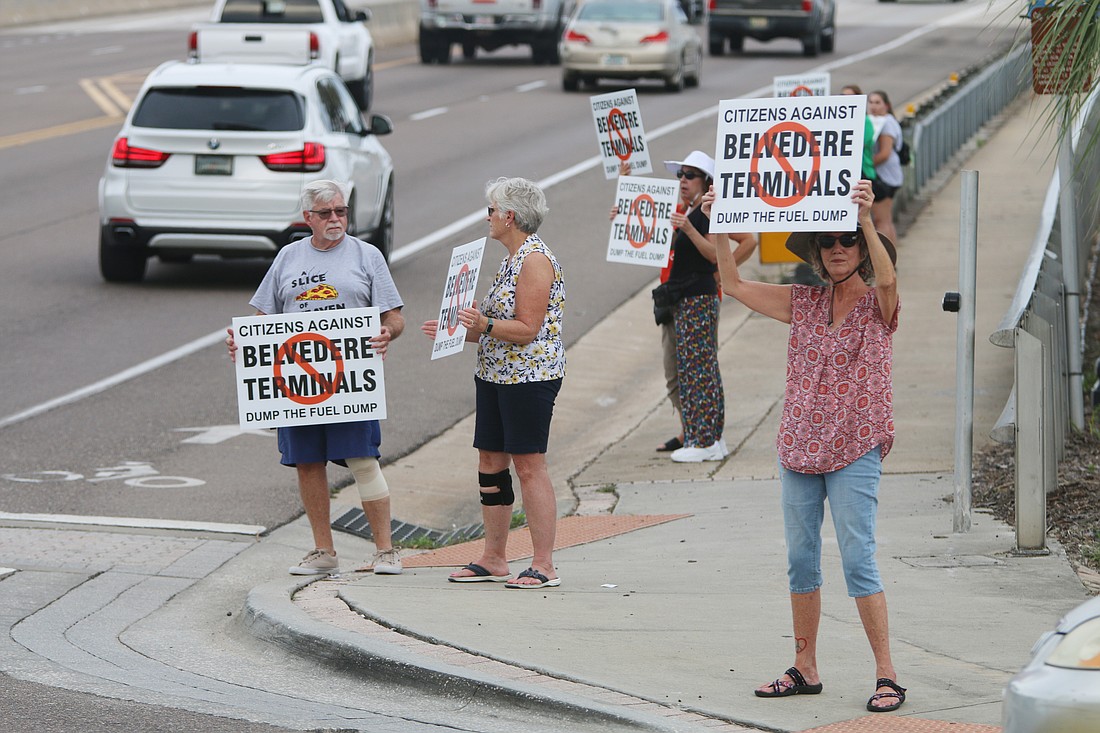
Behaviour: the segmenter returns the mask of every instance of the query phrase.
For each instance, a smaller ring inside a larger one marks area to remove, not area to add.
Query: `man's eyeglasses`
[[[856,245],[860,241],[860,237],[857,232],[852,234],[842,234],[838,235],[824,234],[817,234],[816,238],[816,242],[819,248],[824,249],[831,249],[838,241],[844,248],[849,248]]]
[[[681,169],[676,172],[676,177],[685,179],[690,181],[699,178],[703,177],[703,174],[691,171]]]
[[[341,207],[335,207],[330,209],[314,210],[309,210],[311,214],[319,217],[323,220],[327,220],[334,214],[339,218],[343,218],[347,216],[349,209],[345,206]]]

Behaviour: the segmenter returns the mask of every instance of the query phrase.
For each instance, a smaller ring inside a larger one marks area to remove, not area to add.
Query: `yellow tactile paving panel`
[[[1001,727],[995,726],[941,721],[902,716],[886,713],[879,713],[807,730],[802,733],[1000,733]]]
[[[626,515],[570,516],[559,519],[557,526],[555,549],[561,549],[604,539],[639,529],[691,516],[690,514],[670,514],[666,515]],[[413,555],[402,556],[402,565],[407,568],[418,567],[461,567],[480,556],[485,542],[480,539]],[[531,557],[533,553],[529,531],[527,527],[510,531],[508,543],[508,561]]]

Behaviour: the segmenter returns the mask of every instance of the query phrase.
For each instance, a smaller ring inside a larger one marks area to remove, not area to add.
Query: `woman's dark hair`
[[[889,97],[885,91],[880,90],[876,90],[869,93],[881,97],[885,104],[889,114],[894,115],[894,111]]]

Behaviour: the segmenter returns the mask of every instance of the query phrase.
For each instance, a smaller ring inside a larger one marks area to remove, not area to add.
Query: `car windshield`
[[[305,126],[301,99],[294,92],[278,90],[255,90],[219,87],[193,87],[189,88],[155,88],[150,90],[141,101],[133,119],[133,126],[166,129],[267,131],[271,132],[300,130]]]
[[[663,3],[647,2],[589,2],[582,6],[577,16],[578,20],[591,21],[641,22],[658,22],[662,20],[664,15],[664,7]]]
[[[227,0],[221,18],[221,22],[237,23],[323,23],[323,16],[317,0]]]

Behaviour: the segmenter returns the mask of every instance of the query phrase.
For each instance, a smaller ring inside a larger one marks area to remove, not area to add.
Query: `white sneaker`
[[[399,575],[403,573],[403,570],[398,550],[394,549],[379,551],[374,554],[371,566],[375,575]]]
[[[729,449],[724,439],[725,438],[720,438],[714,445],[719,447],[722,457],[724,458],[730,455]]]
[[[326,551],[321,549],[314,549],[308,553],[297,566],[289,568],[289,573],[293,575],[310,575],[333,574],[339,571],[338,560],[335,554],[330,554]]]
[[[670,456],[671,460],[675,462],[687,462],[720,461],[725,457],[720,441],[708,447],[690,446],[686,446],[677,450],[672,452]]]

